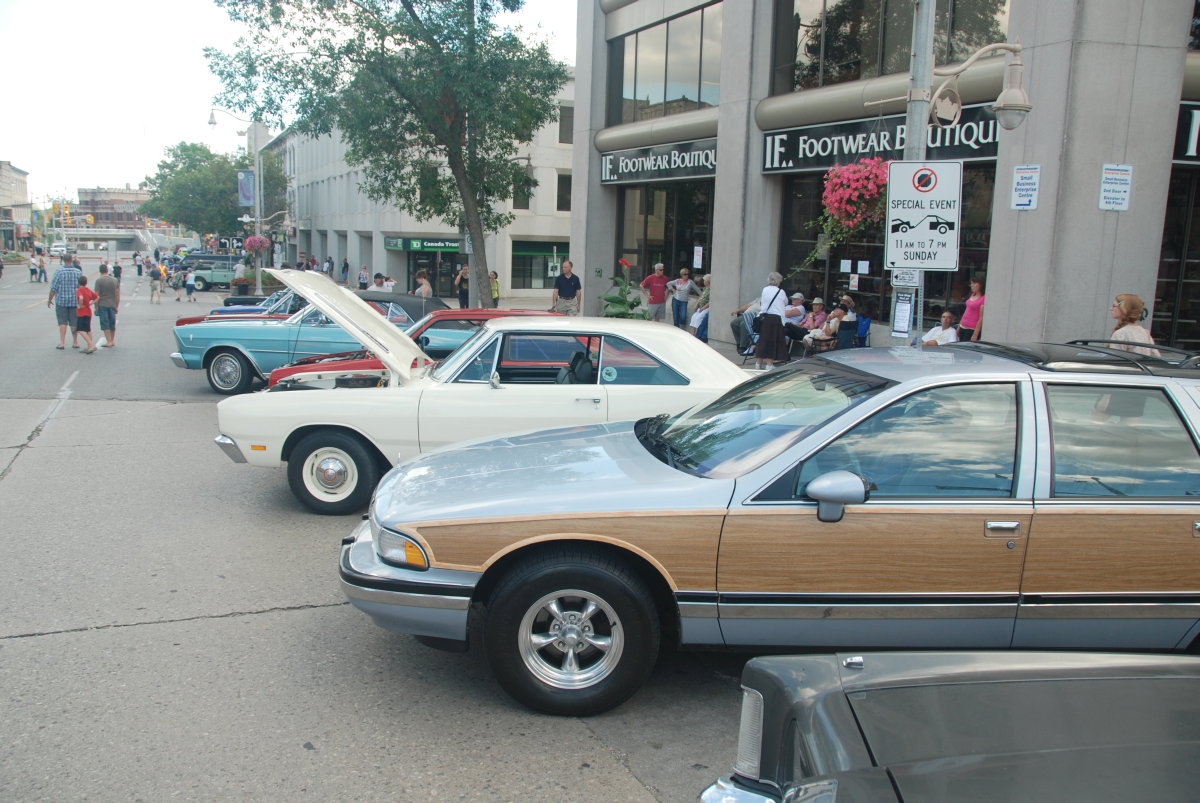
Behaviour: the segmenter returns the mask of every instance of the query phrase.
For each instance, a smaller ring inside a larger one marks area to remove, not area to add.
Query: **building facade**
[[[30,250],[33,244],[32,209],[28,194],[27,180],[28,172],[16,167],[7,161],[0,161],[0,248],[6,251],[13,250]]]
[[[78,188],[78,202],[71,211],[75,227],[84,228],[133,230],[147,228],[147,217],[139,211],[140,206],[150,199],[150,193],[144,190],[133,189],[127,184],[125,188]],[[90,225],[84,221],[89,213],[94,219]]]
[[[320,262],[332,256],[338,266],[347,257],[355,278],[363,265],[371,274],[384,273],[409,290],[415,287],[417,271],[425,271],[438,297],[455,297],[454,275],[469,260],[460,231],[437,220],[421,221],[395,207],[372,201],[361,188],[361,171],[346,164],[345,147],[335,135],[313,139],[286,131],[265,146],[281,152],[288,181],[289,222],[284,257],[291,263],[314,256]],[[519,154],[538,184],[531,196],[509,199],[504,206],[516,216],[512,224],[485,238],[484,248],[489,268],[498,274],[501,298],[515,304],[539,304],[550,297],[553,280],[570,251],[572,186],[573,82],[568,82],[559,96],[560,120],[534,133],[532,143],[521,147]]]
[[[903,159],[913,0],[579,0],[579,10],[573,243],[590,315],[615,274],[640,279],[660,260],[674,276],[682,266],[713,277],[711,337],[729,341],[728,314],[760,293],[770,272],[781,272],[788,290],[831,299],[848,293],[873,315],[873,344],[888,344],[894,277],[883,267],[884,226],[833,247],[818,233],[825,173],[830,167],[868,157]],[[1112,330],[1108,310],[1115,293],[1136,292],[1153,310],[1151,329],[1159,342],[1200,349],[1200,216],[1193,226],[1200,175],[1200,62],[1192,0],[938,0],[934,55],[938,64],[960,63],[985,44],[1019,40],[1033,111],[1016,131],[1002,130],[990,108],[1002,88],[1007,57],[983,57],[956,81],[964,109],[957,125],[928,131],[927,158],[963,160],[958,270],[924,273],[919,328],[966,301],[974,274],[986,279],[985,338],[1011,341],[1100,337]],[[1099,204],[1104,166],[1133,166],[1130,202],[1125,211],[1105,211]],[[1016,167],[1039,165],[1037,209],[1016,207],[1012,191]]]

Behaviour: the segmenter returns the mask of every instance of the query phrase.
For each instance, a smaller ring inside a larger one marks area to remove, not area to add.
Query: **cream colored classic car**
[[[378,386],[362,387],[361,378],[345,377],[331,389],[298,382],[224,400],[218,405],[219,445],[233,460],[271,468],[287,462],[290,487],[302,502],[318,513],[343,514],[365,507],[381,474],[398,462],[450,444],[533,429],[623,421],[680,412],[724,392],[750,376],[703,343],[673,327],[647,322],[599,318],[529,317],[490,320],[445,361],[433,368],[416,344],[356,296],[318,273],[289,271],[271,271],[382,360],[389,374]]]

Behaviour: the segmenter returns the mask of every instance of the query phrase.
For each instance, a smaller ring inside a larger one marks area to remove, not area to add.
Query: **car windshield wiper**
[[[661,449],[668,465],[674,469],[680,468],[676,463],[676,456],[682,459],[686,459],[686,455],[679,451],[662,435],[661,431],[669,417],[667,414],[661,414],[646,420],[642,435],[638,438],[644,437],[646,441]]]

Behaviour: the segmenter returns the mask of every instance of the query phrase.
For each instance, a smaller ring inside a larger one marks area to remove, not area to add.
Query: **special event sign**
[[[952,271],[958,269],[962,170],[962,163],[957,161],[931,161],[917,162],[891,161],[889,165],[886,214],[885,267],[889,269],[901,268],[938,271]]]

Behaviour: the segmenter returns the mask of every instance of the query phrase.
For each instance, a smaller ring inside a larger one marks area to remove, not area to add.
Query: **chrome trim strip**
[[[913,604],[903,605],[889,605],[733,604],[723,602],[718,605],[720,619],[773,619],[858,620],[965,619],[1001,619],[1014,617],[1018,607],[1016,603],[988,603],[960,605]]]
[[[347,582],[344,578],[339,578],[342,590],[348,598],[397,606],[459,610],[468,610],[470,603],[470,597],[463,597],[438,596],[386,591],[361,587]]]
[[[1032,499],[1034,490],[1037,464],[1038,421],[1033,383],[1027,379],[1020,382],[1018,387],[1019,421],[1017,464],[1015,468],[1014,487],[1016,499]]]
[[[1019,606],[1017,618],[1028,620],[1067,619],[1200,619],[1200,602],[1193,603],[1185,602],[1175,603],[1157,602],[1135,603],[1128,602],[1118,603],[1077,603],[1049,603],[1023,603]]]
[[[176,367],[187,369],[187,365],[181,353],[177,352],[169,354],[169,357]]]
[[[1049,424],[1049,415],[1044,382],[1040,381],[1035,382],[1034,395],[1034,409],[1036,420],[1036,437],[1037,445],[1033,497],[1039,503],[1051,497],[1052,477],[1052,459],[1051,438]]]
[[[680,618],[718,618],[718,604],[714,602],[677,602]]]
[[[235,463],[246,463],[247,460],[234,441],[226,436],[220,435],[213,440],[217,446]]]

